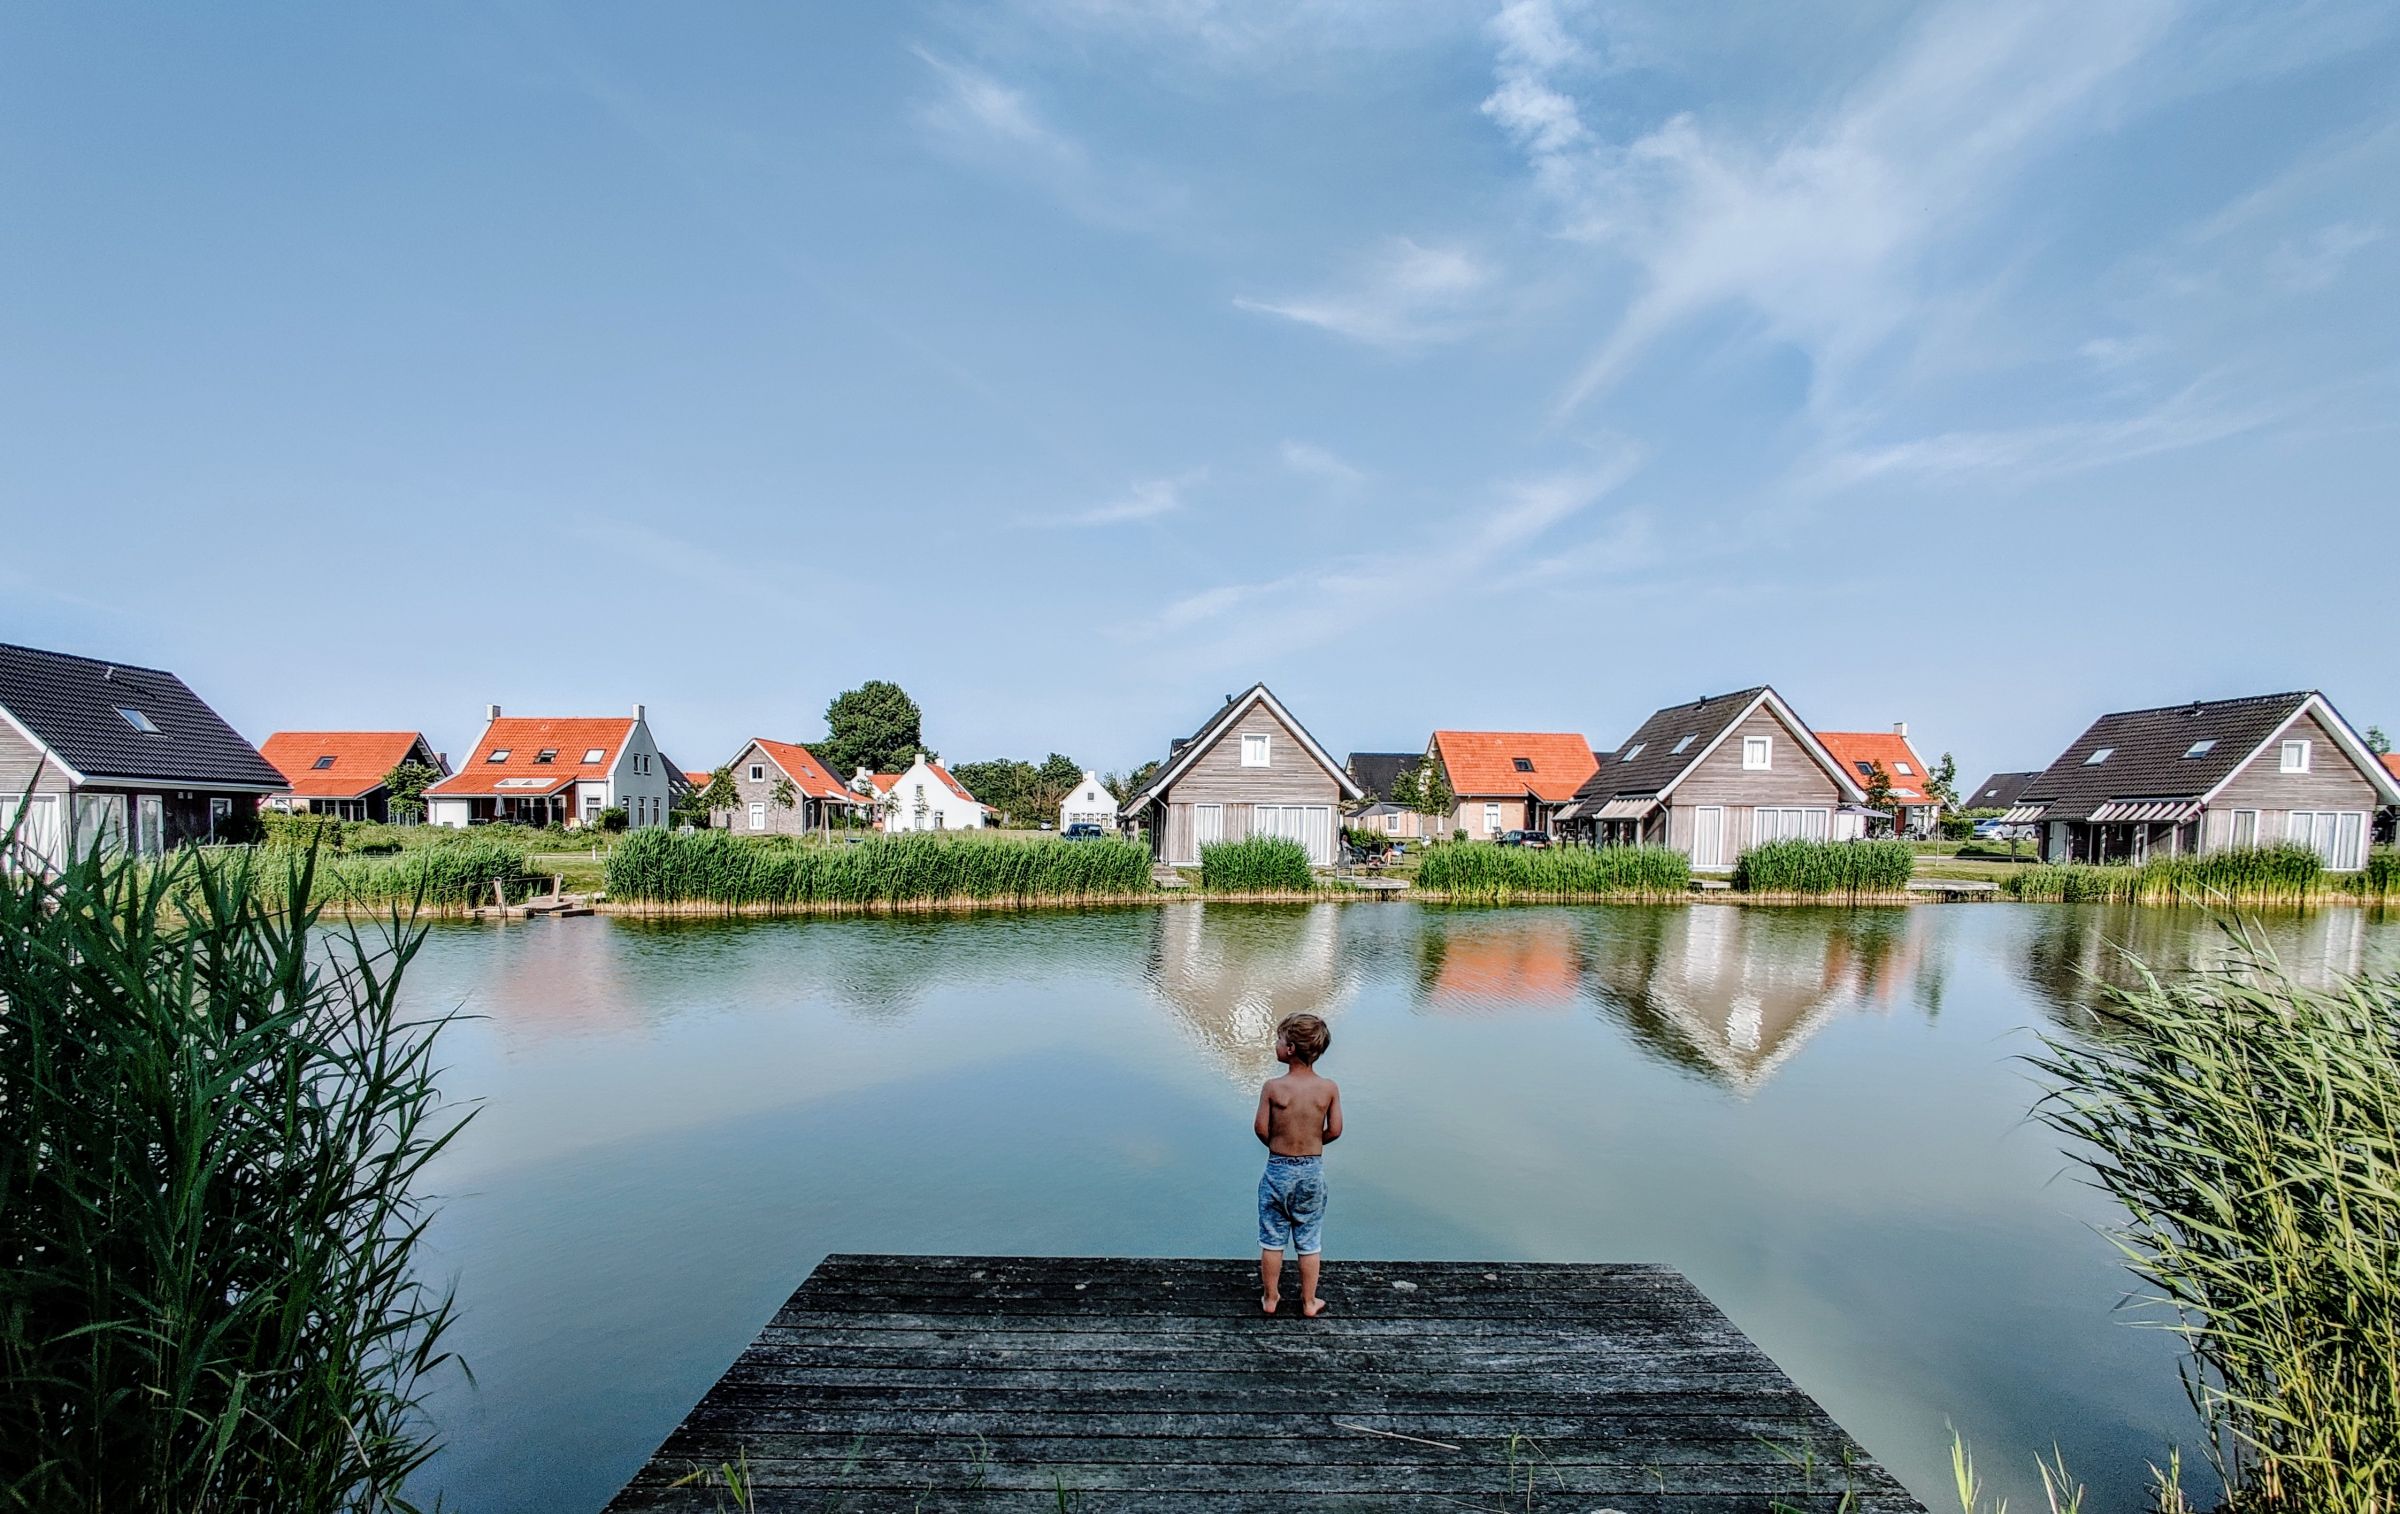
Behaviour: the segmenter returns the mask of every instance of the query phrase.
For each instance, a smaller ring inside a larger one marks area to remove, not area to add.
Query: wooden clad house
[[[1818,739],[1842,766],[1848,768],[1864,790],[1870,787],[1873,774],[1879,767],[1890,789],[1887,802],[1895,835],[1922,839],[1938,835],[1941,805],[1928,788],[1928,769],[1909,741],[1905,722],[1896,724],[1887,732],[1816,732]]]
[[[1361,788],[1262,683],[1230,699],[1189,738],[1175,742],[1153,782],[1126,804],[1127,814],[1146,820],[1154,856],[1173,865],[1196,865],[1203,845],[1253,836],[1281,836],[1302,842],[1314,864],[1330,867],[1337,858],[1342,805],[1365,797]]]
[[[1862,834],[1863,789],[1771,687],[1758,687],[1658,710],[1600,765],[1557,816],[1567,835],[1599,844],[1654,844],[1685,850],[1698,870],[1727,870],[1744,849],[1779,838],[1852,839]]]
[[[1550,831],[1558,809],[1569,802],[1596,769],[1596,757],[1587,739],[1576,733],[1436,731],[1431,737],[1424,760],[1438,764],[1456,801],[1450,828],[1476,840],[1490,840],[1511,830]]]
[[[676,783],[647,726],[645,706],[636,703],[630,717],[505,717],[497,704],[487,707],[487,725],[457,773],[427,789],[428,821],[449,828],[505,821],[537,826],[591,824],[607,809],[622,808],[631,827],[666,825]]]
[[[0,839],[0,865],[46,872],[55,870],[73,849],[128,846],[144,857],[181,845],[247,836],[260,801],[285,787],[283,775],[173,673],[21,646],[0,645]]]
[[[829,826],[835,814],[869,808],[804,745],[754,737],[726,766],[740,799],[731,809],[711,810],[710,826],[746,834],[802,834]],[[790,784],[789,807],[778,801],[779,785]],[[713,780],[712,774],[701,777],[700,787]]]
[[[269,736],[259,750],[285,777],[287,792],[268,800],[270,808],[388,824],[391,795],[384,776],[403,763],[414,761],[448,777],[449,766],[420,731],[370,732],[280,731]]]
[[[2102,716],[2026,787],[2004,820],[2040,826],[2042,857],[2049,862],[2139,862],[2158,852],[2179,854],[2290,841],[2318,851],[2333,871],[2356,870],[2365,864],[2375,810],[2400,801],[2400,783],[2319,692],[2305,691],[2128,711]]]
[[[2006,810],[2017,803],[2028,785],[2041,774],[2038,769],[2033,771],[1995,773],[1967,793],[1965,808]]]

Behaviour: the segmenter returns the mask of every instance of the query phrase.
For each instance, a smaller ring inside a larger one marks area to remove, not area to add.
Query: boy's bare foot
[[[1304,1317],[1313,1319],[1325,1312],[1326,1304],[1322,1299],[1314,1298],[1304,1298],[1302,1303]]]
[[[1280,1300],[1279,1295],[1275,1293],[1262,1293],[1262,1311],[1265,1315],[1272,1316],[1276,1314]]]

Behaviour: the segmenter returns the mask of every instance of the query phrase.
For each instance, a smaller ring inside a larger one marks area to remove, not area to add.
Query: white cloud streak
[[[1121,496],[1085,510],[1028,521],[1032,525],[1056,527],[1098,527],[1156,519],[1185,509],[1187,491],[1205,478],[1204,470],[1182,475],[1138,481]]]
[[[1147,170],[1133,164],[1104,162],[1083,141],[1047,120],[1026,92],[982,70],[920,48],[913,49],[933,75],[936,90],[918,105],[917,122],[937,146],[972,166],[1027,182],[1083,221],[1113,230],[1152,232],[1184,217],[1184,195]]]
[[[1233,301],[1238,309],[1283,318],[1367,344],[1395,348],[1460,338],[1475,329],[1484,316],[1484,299],[1493,282],[1491,270],[1470,252],[1456,247],[1427,246],[1405,237],[1395,237],[1362,262],[1346,287],[1307,296],[1276,299],[1241,297]]]

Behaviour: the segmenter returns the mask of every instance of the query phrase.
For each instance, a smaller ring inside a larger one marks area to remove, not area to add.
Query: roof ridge
[[[2236,706],[2302,702],[2313,697],[2321,697],[2321,690],[2307,689],[2289,692],[2180,701],[2156,706],[2106,712],[2097,719],[2166,713],[2196,709],[2218,709]]]
[[[0,643],[0,652],[22,652],[41,657],[136,673],[147,673],[180,680],[180,676],[167,669],[115,659],[99,658],[77,653],[64,652],[12,643]]]

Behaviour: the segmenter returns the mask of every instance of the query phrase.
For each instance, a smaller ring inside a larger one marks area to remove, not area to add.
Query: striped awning
[[[2198,812],[2199,800],[2190,799],[2113,801],[2098,807],[2088,818],[2088,822],[2096,824],[2134,823],[2180,823]]]
[[[1656,796],[1618,797],[1608,801],[1589,816],[1596,821],[1628,821],[1641,819],[1658,807],[1659,801]]]
[[[2049,807],[2045,804],[2024,804],[2013,807],[1997,818],[2000,823],[2013,825],[2030,823],[2039,819]]]

